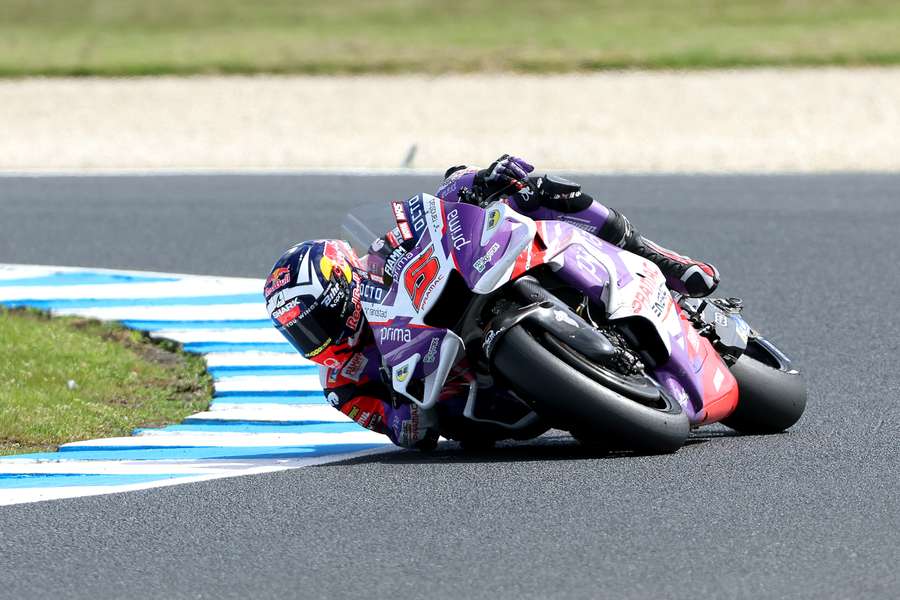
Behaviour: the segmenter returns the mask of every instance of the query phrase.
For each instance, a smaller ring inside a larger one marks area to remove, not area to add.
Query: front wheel
[[[580,439],[608,446],[625,447],[646,453],[671,453],[683,445],[690,431],[688,419],[677,402],[643,378],[618,377],[589,362],[569,348],[557,342],[552,352],[543,344],[556,339],[548,335],[543,343],[520,325],[508,330],[495,348],[492,358],[495,372],[544,419],[556,427],[571,431]],[[573,367],[573,360],[583,363]],[[626,396],[633,389],[633,399]]]
[[[773,345],[762,338],[751,339],[746,353],[741,356],[730,369],[738,383],[739,395],[737,407],[727,418],[722,420],[723,424],[742,433],[757,434],[777,433],[786,430],[797,422],[805,410],[807,399],[807,388],[800,373],[790,368],[790,363]]]

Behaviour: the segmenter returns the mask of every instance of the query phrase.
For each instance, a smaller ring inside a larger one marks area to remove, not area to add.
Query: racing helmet
[[[298,244],[286,251],[274,265],[264,287],[267,310],[275,326],[290,343],[305,357],[319,364],[335,367],[344,361],[337,355],[349,353],[354,335],[362,329],[363,319],[358,275],[353,268],[359,268],[358,257],[346,242],[338,240],[313,240]]]

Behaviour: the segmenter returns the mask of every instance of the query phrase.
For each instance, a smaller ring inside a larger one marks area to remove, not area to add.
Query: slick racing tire
[[[605,378],[592,376],[590,369],[578,368],[555,354],[561,350],[557,347],[552,351],[522,326],[516,326],[506,332],[495,348],[492,358],[495,372],[546,421],[556,427],[570,431],[581,440],[606,447],[627,448],[643,453],[672,453],[683,445],[691,430],[688,419],[677,402],[642,379],[640,383],[635,381],[635,396],[645,400],[640,402],[624,395],[628,389],[624,378],[620,379],[617,392],[601,382]],[[651,406],[647,403],[648,387],[653,387],[655,403]],[[567,354],[575,355],[573,350],[566,348]],[[579,355],[581,361],[589,362]]]
[[[722,420],[723,424],[741,433],[756,434],[778,433],[789,428],[799,420],[805,410],[807,399],[807,390],[805,382],[800,373],[792,369],[757,340],[751,340],[746,353],[740,357],[730,369],[738,384],[739,395],[737,407],[731,415]]]

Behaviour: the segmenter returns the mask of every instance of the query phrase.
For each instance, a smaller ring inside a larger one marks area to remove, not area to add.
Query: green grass
[[[759,65],[891,64],[900,62],[900,3],[895,0],[555,0],[459,0],[455,2],[416,0],[279,0],[263,2],[235,0],[0,0],[0,75],[125,75],[215,73],[299,73],[510,70],[539,72],[623,68],[702,68]]]
[[[68,441],[129,434],[136,427],[162,425],[177,421],[208,406],[212,392],[212,383],[201,357],[178,352],[174,345],[155,343],[142,334],[115,325],[74,318],[50,319],[47,315],[34,311],[0,309],[0,454],[51,450]],[[73,390],[68,387],[69,380],[76,382]]]

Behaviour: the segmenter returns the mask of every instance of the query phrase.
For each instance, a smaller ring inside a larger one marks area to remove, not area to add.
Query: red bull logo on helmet
[[[269,277],[267,278],[264,289],[264,294],[267,299],[275,292],[285,286],[290,282],[290,269],[285,267],[281,267],[273,270]]]

